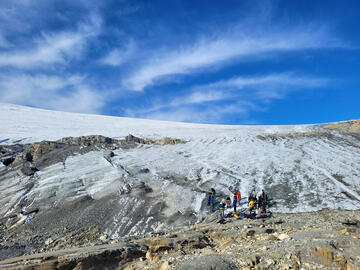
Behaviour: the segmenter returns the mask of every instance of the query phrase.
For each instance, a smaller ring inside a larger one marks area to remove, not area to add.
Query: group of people
[[[260,193],[258,197],[254,188],[249,194],[248,199],[249,207],[244,210],[248,210],[248,213],[252,216],[256,215],[257,213],[261,214],[266,213],[266,208],[268,204],[268,197],[264,190]],[[230,197],[222,197],[218,206],[221,214],[221,218],[225,216],[225,209],[228,208],[233,207],[234,211],[233,210],[234,216],[237,212],[237,206],[246,203],[243,199],[243,203],[241,203],[242,198],[240,190],[234,189],[233,200],[231,201]],[[212,188],[208,198],[208,204],[213,212],[215,209],[215,204],[216,194],[215,189]]]
[[[264,190],[263,189],[258,198],[257,199],[256,193],[254,188],[251,193],[249,195],[249,208],[251,213],[255,211],[256,209],[260,210],[260,213],[265,213],[266,211],[266,207],[268,204],[268,197]]]

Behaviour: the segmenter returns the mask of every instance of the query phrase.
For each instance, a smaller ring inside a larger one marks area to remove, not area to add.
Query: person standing
[[[258,203],[259,208],[263,206],[264,202],[263,194],[262,192],[259,196]]]
[[[237,193],[235,189],[234,193],[233,204],[234,209],[234,213],[236,213],[237,198]]]
[[[221,213],[221,217],[222,219],[225,215],[225,210],[226,200],[227,199],[223,198],[222,199],[219,206]]]
[[[213,213],[215,205],[215,189],[213,188],[211,188],[211,190],[209,194],[208,201],[208,207],[209,205]]]
[[[230,208],[231,206],[231,201],[230,197],[227,197],[226,200],[226,208]]]
[[[255,205],[257,200],[255,188],[253,188],[251,192],[249,194],[248,201],[251,202],[249,201],[254,201]]]
[[[240,200],[241,202],[241,194],[240,189],[237,194],[237,199],[239,206],[241,205]]]
[[[262,190],[262,196],[264,204],[267,205],[268,201],[268,197],[263,188]]]
[[[214,209],[215,199],[213,194],[211,194],[210,197],[210,206],[213,213]]]

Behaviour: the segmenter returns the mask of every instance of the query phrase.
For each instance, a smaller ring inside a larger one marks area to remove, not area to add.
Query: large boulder
[[[125,141],[128,143],[133,143],[146,144],[146,141],[144,139],[140,138],[137,137],[130,134],[129,135],[125,137]]]
[[[99,135],[88,135],[90,136],[70,137],[66,137],[59,140],[58,141],[58,142],[66,144],[81,146],[87,147],[88,146],[97,146],[101,147],[114,143],[115,140],[111,138]]]
[[[29,176],[31,176],[35,174],[35,172],[39,171],[39,169],[34,166],[33,166],[28,162],[27,162],[21,167],[21,171],[24,175]]]

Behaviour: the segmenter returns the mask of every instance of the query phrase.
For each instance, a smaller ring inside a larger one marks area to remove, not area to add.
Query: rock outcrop
[[[93,229],[76,233],[76,240],[73,234],[64,231],[62,237],[67,241],[61,241],[57,238],[46,241],[45,253],[35,254],[0,261],[0,268],[5,269],[136,269],[216,269],[220,270],[231,269],[360,269],[360,211],[337,211],[324,210],[317,212],[294,214],[274,214],[273,218],[261,219],[242,219],[226,218],[225,223],[217,223],[216,213],[212,222],[205,222],[171,231],[163,231],[156,234],[110,239],[103,236],[101,242],[97,236],[99,232]],[[93,234],[93,241],[87,242],[80,240],[88,237]],[[8,250],[6,239],[2,246],[2,250]]]
[[[167,137],[157,140],[152,140],[136,137],[130,134],[123,139],[114,139],[99,135],[95,135],[76,137],[67,137],[54,141],[46,141],[23,145],[0,145],[0,161],[6,166],[12,166],[14,167],[23,165],[27,163],[31,163],[32,167],[45,167],[60,162],[64,162],[66,158],[77,153],[83,154],[93,150],[106,149],[112,150],[119,149],[126,149],[133,148],[140,144],[154,144],[163,145],[185,143],[185,141]],[[25,175],[32,175],[28,169],[28,164],[23,169]]]

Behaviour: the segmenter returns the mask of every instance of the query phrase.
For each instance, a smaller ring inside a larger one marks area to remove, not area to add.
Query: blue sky
[[[0,2],[0,102],[4,102],[57,110],[142,118],[218,124],[298,124],[328,122],[360,118],[360,26],[360,3],[356,1],[255,1],[196,1],[176,0],[128,1],[13,0]]]

